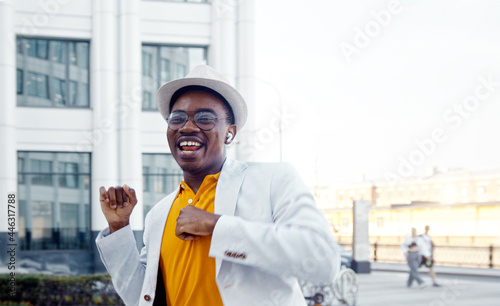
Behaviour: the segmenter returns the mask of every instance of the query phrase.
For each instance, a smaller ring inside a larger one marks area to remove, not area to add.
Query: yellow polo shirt
[[[171,207],[163,234],[160,257],[160,266],[165,286],[167,305],[179,306],[186,305],[209,305],[214,306],[223,305],[216,282],[215,271],[215,259],[208,256],[211,242],[211,236],[202,236],[199,240],[191,241],[184,241],[175,236],[176,221],[180,210],[189,204],[214,214],[214,203],[216,187],[220,172],[214,175],[206,176],[196,195],[191,188],[182,180],[179,192]]]

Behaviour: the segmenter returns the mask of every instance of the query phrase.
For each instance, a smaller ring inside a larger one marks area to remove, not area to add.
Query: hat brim
[[[225,98],[231,108],[235,118],[235,124],[240,131],[247,119],[247,108],[245,100],[236,89],[226,83],[216,80],[204,78],[189,78],[189,77],[171,81],[161,86],[157,93],[157,102],[158,108],[163,118],[165,119],[170,115],[171,99],[172,97],[178,90],[188,86],[201,86],[209,88],[215,91]]]

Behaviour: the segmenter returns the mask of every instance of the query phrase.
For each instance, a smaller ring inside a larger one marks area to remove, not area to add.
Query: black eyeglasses
[[[168,116],[167,120],[168,126],[171,130],[176,131],[183,127],[187,122],[191,116],[192,116],[197,127],[202,130],[207,131],[213,129],[215,125],[219,119],[229,119],[227,118],[219,118],[213,113],[209,111],[186,112],[184,111],[174,111]]]

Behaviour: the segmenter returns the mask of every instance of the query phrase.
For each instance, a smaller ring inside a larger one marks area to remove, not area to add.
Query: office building
[[[177,188],[183,174],[169,153],[165,133],[167,127],[156,108],[156,90],[166,81],[185,76],[195,65],[208,64],[225,74],[247,100],[250,119],[253,113],[253,0],[240,1],[172,0],[8,0],[0,2],[0,122],[0,164],[1,216],[0,241],[4,247],[12,241],[16,249],[16,270],[23,271],[74,274],[102,272],[103,267],[95,247],[94,238],[108,224],[100,210],[98,186],[130,185],[137,190],[139,201],[131,217],[131,224],[140,247],[145,215],[158,200]],[[249,120],[243,132],[237,134],[240,141],[252,133],[252,124]],[[9,213],[15,222],[15,241],[10,240]],[[15,197],[14,210],[9,212],[8,196]],[[231,154],[238,156],[238,145],[234,145]],[[7,254],[3,251],[0,259],[5,263]]]

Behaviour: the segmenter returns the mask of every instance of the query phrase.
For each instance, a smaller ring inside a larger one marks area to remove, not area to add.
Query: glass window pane
[[[152,54],[148,52],[143,50],[142,55],[142,75],[145,76],[152,76]]]
[[[78,186],[78,164],[74,163],[62,162],[60,168],[64,171],[62,172],[64,173],[59,175],[59,186],[67,188],[77,188]]]
[[[37,42],[37,47],[36,56],[39,58],[43,59],[47,59],[48,53],[47,44],[47,40],[39,39],[35,42]]]
[[[22,250],[69,249],[90,249],[90,220],[89,215],[90,189],[80,182],[90,182],[90,154],[86,153],[62,152],[55,153],[49,152],[18,152],[18,177],[27,177],[25,184],[19,182],[18,186],[19,202],[19,234],[20,246]],[[50,177],[52,183],[52,177],[56,178],[57,184],[46,184],[45,179]]]
[[[152,93],[152,102],[148,103],[144,99],[143,93],[143,110],[157,110],[155,98],[155,94],[159,87],[165,83],[177,78],[185,77],[190,70],[196,66],[202,64],[206,64],[206,48],[202,47],[188,47],[152,45],[143,45],[142,49],[143,53],[143,79],[142,83],[144,91]]]
[[[52,53],[52,60],[61,63],[66,63],[66,46],[65,42],[61,41],[52,41],[50,42]]]
[[[68,44],[69,54],[70,64],[73,65],[77,65],[77,58],[76,43],[74,42],[69,42]]]
[[[159,201],[167,195],[177,189],[180,182],[183,178],[182,171],[174,159],[171,154],[143,154],[143,188],[144,214],[146,215],[149,210]]]
[[[70,81],[69,84],[69,104],[72,105],[77,105],[77,97],[78,97],[77,93],[78,89],[77,82],[73,81]]]
[[[28,76],[27,89],[28,95],[36,97],[38,97],[46,99],[48,98],[48,77],[45,75],[40,74],[32,72],[28,72]]]
[[[22,54],[23,54],[24,44],[25,43],[23,39],[19,38],[17,38],[16,41],[16,47],[17,53]]]
[[[77,44],[76,42],[77,52],[77,58],[78,66],[82,68],[87,69],[89,68],[89,60],[88,62],[89,56],[89,43],[85,42],[78,42]]]
[[[89,85],[86,83],[80,83],[79,85],[80,89],[80,93],[78,96],[77,94],[78,100],[77,106],[84,106],[88,107],[89,105]]]
[[[157,74],[158,68],[157,63],[156,65],[157,59],[158,47],[154,46],[142,46],[142,72],[143,102],[143,109],[150,110],[156,109],[156,104],[154,100],[156,95],[150,93],[156,93],[158,86],[158,78]]]
[[[38,97],[45,98],[45,99],[48,98],[48,76],[39,74],[38,76],[37,74],[37,89]]]
[[[142,94],[142,101],[143,109],[152,109],[154,106],[155,101],[153,100],[153,96],[151,92],[147,91],[143,91]]]
[[[28,72],[28,76],[27,89],[28,95],[33,96],[37,96],[37,85],[36,87],[37,80],[37,76],[36,74],[32,72]]]
[[[25,171],[25,160],[22,158],[18,158],[18,171],[19,173],[24,173]],[[25,182],[25,178],[24,174],[20,175],[18,175],[18,184],[24,184]]]
[[[23,71],[19,69],[17,69],[17,94],[22,94],[23,92]]]
[[[89,107],[89,43],[80,41],[45,39],[36,39],[17,37],[17,60],[17,97],[18,105],[23,106],[54,107]]]
[[[163,84],[171,80],[171,73],[170,60],[168,59],[162,58],[161,61],[161,72],[160,70],[161,76],[161,83]]]
[[[65,80],[54,78],[53,81],[53,89],[54,95],[53,99],[56,104],[66,104],[66,99],[65,90],[66,84]]]
[[[31,159],[31,167],[30,171],[32,179],[31,180],[31,184],[38,185],[45,185],[49,186],[52,185],[52,173],[51,175],[52,161],[41,160]]]
[[[143,167],[143,191],[149,191],[150,189],[150,178],[149,167]]]
[[[176,78],[181,78],[185,77],[187,73],[186,72],[186,66],[178,63],[177,65],[176,63]]]
[[[27,56],[36,57],[37,52],[36,47],[36,40],[34,39],[26,39],[25,48],[27,49],[27,53],[29,55]]]

